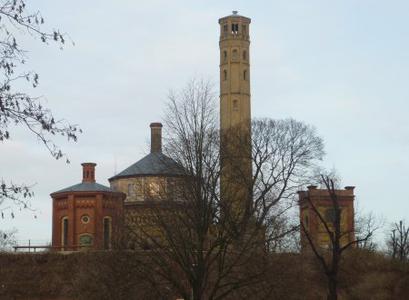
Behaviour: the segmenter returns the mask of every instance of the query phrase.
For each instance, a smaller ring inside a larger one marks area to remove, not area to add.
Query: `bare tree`
[[[336,180],[328,176],[321,175],[321,180],[329,194],[331,204],[330,208],[332,213],[330,219],[323,215],[310,198],[307,199],[314,215],[316,216],[329,238],[329,250],[321,249],[311,232],[305,226],[304,222],[301,222],[302,233],[305,237],[314,255],[317,259],[322,268],[323,272],[327,279],[327,300],[334,300],[338,299],[338,290],[340,266],[342,256],[347,249],[363,243],[372,237],[373,233],[376,228],[369,227],[363,236],[356,236],[355,231],[351,232],[341,227],[341,218],[342,210],[335,186],[336,186]],[[345,242],[342,240],[347,236],[354,238],[350,238]]]
[[[62,47],[65,43],[65,35],[57,30],[48,30],[44,28],[45,21],[40,12],[27,9],[26,0],[0,0],[0,68],[2,76],[0,83],[0,141],[6,141],[12,137],[12,129],[15,125],[24,127],[42,142],[54,158],[58,159],[64,157],[63,153],[50,137],[57,135],[63,136],[70,140],[77,141],[77,134],[82,131],[75,125],[70,124],[62,120],[57,120],[49,109],[42,104],[40,98],[34,97],[23,91],[25,87],[19,84],[25,82],[34,88],[39,85],[39,76],[36,72],[24,69],[27,62],[27,51],[21,44],[21,36],[27,34],[38,39],[45,44],[53,42]],[[9,179],[1,178],[0,183],[0,204],[7,199],[22,207],[27,207],[28,203],[27,199],[32,196],[31,186],[23,184],[15,184]]]
[[[266,293],[265,289],[258,289],[270,275],[267,274],[268,250],[272,250],[272,243],[294,231],[294,226],[283,227],[284,216],[293,203],[292,199],[300,184],[305,183],[309,170],[324,154],[322,141],[311,127],[294,120],[275,121],[266,119],[254,121],[252,126],[253,134],[252,152],[253,174],[251,178],[235,178],[234,187],[240,181],[251,189],[250,205],[245,205],[246,213],[233,214],[233,210],[227,209],[220,187],[221,172],[220,167],[220,137],[218,125],[216,98],[209,83],[204,81],[192,80],[183,91],[170,94],[165,123],[167,135],[165,150],[184,170],[185,176],[181,178],[176,192],[169,195],[169,189],[161,189],[164,193],[157,202],[153,202],[149,209],[147,224],[133,231],[134,237],[140,248],[148,249],[149,258],[139,262],[147,272],[145,278],[154,281],[160,278],[185,299],[223,299],[227,298],[244,299],[256,297],[256,293]],[[233,199],[240,191],[228,188]],[[244,138],[234,132],[229,132],[231,138]],[[250,295],[245,293],[251,291]]]
[[[17,229],[15,228],[8,230],[0,230],[0,252],[5,251],[11,251],[13,246],[16,246],[17,242],[16,236],[17,232]]]
[[[390,233],[387,243],[388,251],[392,258],[401,261],[407,261],[409,258],[409,229],[406,225],[404,220],[401,220],[397,223],[395,223],[391,226]]]

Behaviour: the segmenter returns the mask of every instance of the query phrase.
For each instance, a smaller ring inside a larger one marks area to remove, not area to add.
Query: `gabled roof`
[[[84,182],[77,184],[60,190],[53,193],[52,194],[68,192],[115,192],[114,190],[108,187],[94,182],[95,183],[89,182]]]
[[[140,176],[158,175],[171,176],[180,176],[185,175],[184,169],[177,163],[172,159],[160,152],[152,152],[143,158],[124,170],[118,174],[110,178],[109,181],[119,178],[127,177]]]

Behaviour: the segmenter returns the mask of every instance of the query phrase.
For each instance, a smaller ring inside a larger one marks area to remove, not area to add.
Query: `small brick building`
[[[302,191],[298,192],[299,198],[300,220],[312,238],[315,244],[321,248],[326,248],[330,247],[330,238],[322,222],[317,214],[312,207],[313,205],[331,229],[334,212],[333,204],[328,189],[319,189],[315,185],[308,186],[308,191]],[[343,235],[341,239],[341,244],[345,244],[355,239],[354,216],[354,186],[348,186],[343,189],[339,189],[335,190],[337,200],[341,210],[341,232]],[[308,242],[301,228],[301,244],[303,248]]]
[[[111,248],[112,238],[119,229],[119,225],[122,219],[123,209],[123,201],[125,198],[125,194],[115,191],[110,188],[95,182],[95,163],[83,163],[83,179],[81,183],[69,187],[50,194],[53,200],[52,241],[52,246],[54,250],[72,251],[84,249],[93,249],[95,250]]]

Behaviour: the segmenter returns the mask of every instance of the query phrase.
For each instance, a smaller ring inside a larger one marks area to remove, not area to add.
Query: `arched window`
[[[238,100],[233,100],[233,110],[236,111],[239,109]]]
[[[231,26],[232,30],[232,34],[238,34],[239,29],[239,25],[237,24],[232,24]]]
[[[110,249],[111,247],[112,226],[112,218],[108,216],[105,216],[103,220],[103,241],[104,249]]]
[[[234,59],[238,59],[238,50],[237,49],[233,49],[232,54],[232,58]]]
[[[61,246],[63,247],[62,250],[65,250],[65,248],[68,244],[68,224],[69,226],[68,220],[68,216],[67,218],[66,216],[61,219]]]
[[[224,80],[227,80],[227,70],[224,70],[223,72],[224,74],[224,78],[223,76]]]

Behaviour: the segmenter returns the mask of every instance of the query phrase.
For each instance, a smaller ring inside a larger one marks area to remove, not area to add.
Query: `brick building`
[[[110,188],[95,182],[95,163],[83,163],[83,178],[81,183],[69,187],[50,194],[53,200],[52,241],[52,245],[55,249],[68,250],[77,250],[86,248],[95,249],[107,249],[111,248],[112,238],[118,230],[122,218],[123,210],[123,202],[125,194],[117,192]]]
[[[325,249],[330,247],[330,238],[319,215],[320,215],[331,229],[334,216],[334,208],[328,189],[319,189],[314,185],[308,186],[308,190],[298,192],[299,198],[300,220],[317,246]],[[343,189],[339,189],[335,190],[337,201],[341,210],[341,234],[342,232],[341,244],[344,245],[354,240],[355,239],[354,210],[354,186],[348,186]],[[308,244],[306,237],[301,228],[301,244],[303,248]]]

